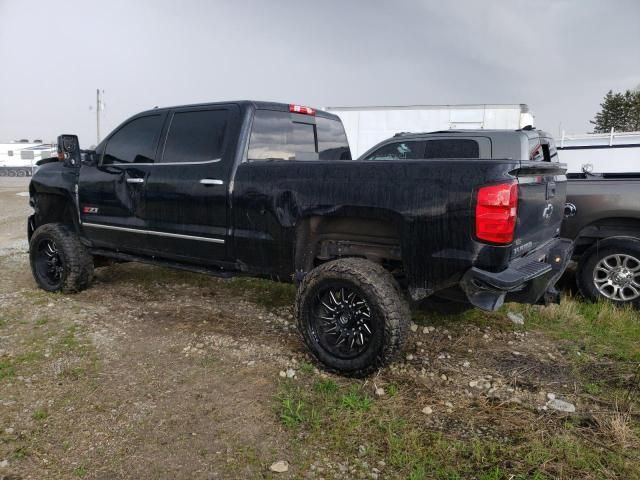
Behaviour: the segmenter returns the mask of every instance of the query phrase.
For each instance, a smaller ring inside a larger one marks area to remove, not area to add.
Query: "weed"
[[[0,380],[6,378],[10,378],[15,376],[15,368],[13,364],[13,363],[7,360],[0,360]]]
[[[320,379],[315,382],[313,386],[314,390],[320,393],[326,394],[330,394],[334,393],[338,390],[338,386],[333,380],[329,379]]]
[[[602,393],[602,387],[599,385],[595,383],[585,383],[583,387],[585,391],[586,392],[592,395],[598,395]]]
[[[386,388],[386,393],[391,397],[395,397],[398,393],[399,389],[397,385],[393,383],[391,384],[389,384]]]
[[[198,362],[201,367],[206,368],[216,365],[219,361],[219,360],[216,356],[209,354],[207,354],[199,359]]]
[[[427,472],[424,466],[422,465],[416,465],[411,471],[408,477],[407,476],[408,480],[423,480],[427,478]]]
[[[282,398],[280,417],[284,425],[290,428],[298,427],[305,419],[303,412],[304,404],[301,400],[297,400],[290,398]]]
[[[371,408],[372,402],[371,398],[361,392],[357,386],[353,386],[349,392],[341,396],[341,402],[342,406],[352,410],[361,411],[367,411]]]
[[[16,460],[20,460],[26,457],[28,454],[26,447],[22,446],[17,448],[14,451],[13,456]]]
[[[313,373],[314,369],[314,365],[310,363],[305,361],[303,362],[302,362],[299,368],[299,370],[301,373],[309,375],[309,374]]]
[[[623,449],[626,449],[638,445],[638,439],[630,426],[631,420],[631,410],[622,411],[617,403],[613,412],[601,413],[595,416],[595,420],[599,428],[601,434],[609,441]]]
[[[506,477],[506,476],[499,467],[495,467],[495,468],[483,474],[478,478],[481,480],[501,480]]]
[[[40,408],[38,409],[37,409],[33,412],[32,417],[34,420],[38,420],[38,421],[46,419],[48,416],[48,414],[46,410]]]
[[[76,467],[73,472],[74,475],[81,478],[87,475],[87,470],[85,466],[81,465],[77,467]]]

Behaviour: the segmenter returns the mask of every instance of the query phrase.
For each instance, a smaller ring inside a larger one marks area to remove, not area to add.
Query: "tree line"
[[[640,131],[640,89],[634,90],[628,90],[623,93],[619,92],[614,93],[611,89],[605,96],[601,106],[601,111],[596,114],[594,119],[590,123],[594,125],[594,133],[606,133],[610,132],[612,128],[618,132]]]

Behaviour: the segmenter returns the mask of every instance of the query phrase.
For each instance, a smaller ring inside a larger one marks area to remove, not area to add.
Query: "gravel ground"
[[[31,210],[28,204],[28,178],[18,178],[0,177],[0,254],[8,250],[19,248],[25,249],[27,245],[26,240],[26,219]]]

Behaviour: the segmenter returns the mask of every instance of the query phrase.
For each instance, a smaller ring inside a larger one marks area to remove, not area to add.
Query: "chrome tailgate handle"
[[[145,182],[146,181],[142,178],[127,178],[126,181],[127,183],[134,184],[141,184]]]
[[[203,178],[205,179],[201,179],[199,183],[205,185],[222,185],[225,183],[221,180],[219,179],[215,179]]]

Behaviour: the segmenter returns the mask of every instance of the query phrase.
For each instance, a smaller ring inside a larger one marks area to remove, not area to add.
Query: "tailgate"
[[[566,197],[566,165],[555,162],[521,161],[520,167],[509,173],[516,177],[519,184],[517,218],[511,257],[516,258],[522,256],[559,235],[561,225],[564,215],[564,208]]]

